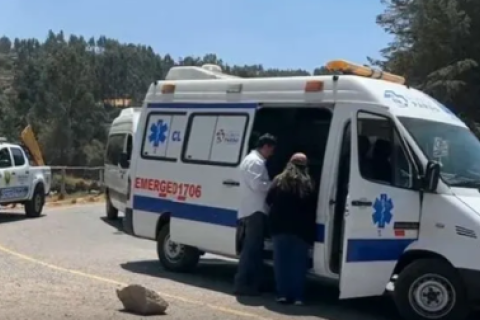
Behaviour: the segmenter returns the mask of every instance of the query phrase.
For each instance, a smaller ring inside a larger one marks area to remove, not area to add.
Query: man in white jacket
[[[241,247],[237,248],[240,253],[240,258],[237,273],[235,277],[235,286],[234,290],[236,295],[258,295],[260,292],[260,287],[262,283],[263,255],[266,224],[266,215],[268,212],[268,207],[265,202],[265,199],[271,183],[266,166],[267,159],[273,155],[276,143],[276,138],[268,133],[260,137],[257,143],[257,148],[249,153],[243,160],[240,165],[241,177],[240,187],[241,191],[241,203],[238,212],[237,242],[241,242]]]

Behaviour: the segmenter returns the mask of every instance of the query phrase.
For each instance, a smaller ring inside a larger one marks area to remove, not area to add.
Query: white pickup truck
[[[0,205],[4,206],[11,204],[23,204],[25,209],[25,213],[27,217],[39,217],[42,212],[46,197],[49,193],[52,179],[51,171],[50,167],[44,166],[31,166],[29,159],[23,148],[18,145],[8,143],[2,138],[0,138]]]

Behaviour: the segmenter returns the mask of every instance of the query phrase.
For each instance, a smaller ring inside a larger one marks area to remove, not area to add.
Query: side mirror
[[[440,178],[441,164],[436,161],[429,160],[426,167],[425,174],[423,180],[423,186],[425,190],[430,191],[436,191],[439,181]]]
[[[130,163],[130,159],[129,161],[127,153],[122,152],[119,157],[119,163],[121,168],[125,169],[129,168]]]

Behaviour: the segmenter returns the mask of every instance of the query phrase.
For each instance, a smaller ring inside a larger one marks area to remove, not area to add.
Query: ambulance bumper
[[[470,301],[480,302],[480,270],[464,269],[458,269],[459,272],[462,278],[467,290],[467,294]]]

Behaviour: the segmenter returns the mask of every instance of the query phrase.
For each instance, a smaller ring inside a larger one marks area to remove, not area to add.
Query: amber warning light
[[[323,91],[324,85],[323,81],[311,80],[306,82],[304,91],[307,92],[319,92]]]
[[[396,75],[366,66],[359,65],[349,62],[342,60],[335,60],[327,63],[326,68],[331,71],[343,72],[343,73],[372,78],[379,79],[400,84],[405,84],[405,78],[400,76]]]

